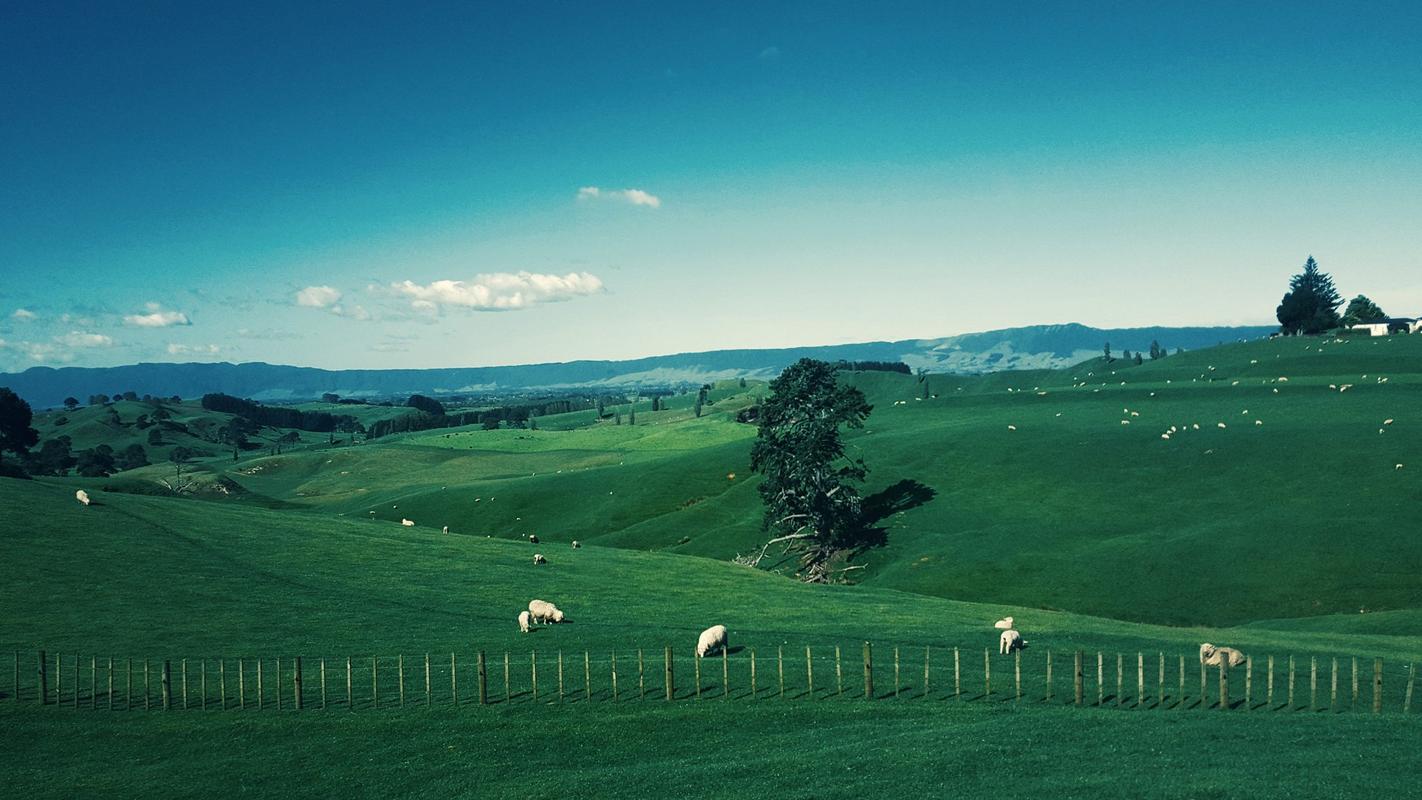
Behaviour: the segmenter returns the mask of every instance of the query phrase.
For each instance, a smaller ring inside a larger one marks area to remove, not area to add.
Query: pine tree
[[[1290,278],[1290,291],[1284,295],[1276,310],[1276,316],[1280,323],[1282,332],[1289,334],[1315,334],[1336,327],[1340,322],[1337,310],[1343,301],[1333,283],[1331,276],[1321,271],[1313,257],[1309,256],[1303,267],[1303,271]]]
[[[1134,354],[1134,363],[1138,365],[1142,364],[1143,362],[1142,354],[1139,351]]]
[[[629,406],[628,425],[636,425],[635,412],[635,401]]]
[[[1112,361],[1111,348],[1109,341],[1105,343],[1103,350],[1105,359],[1108,362]]]

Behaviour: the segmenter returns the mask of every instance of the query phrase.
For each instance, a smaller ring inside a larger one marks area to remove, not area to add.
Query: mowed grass
[[[138,714],[0,707],[0,743],[7,755],[7,793],[25,798],[277,796],[545,798],[747,797],[850,798],[897,796],[1116,798],[1177,798],[1234,795],[1299,798],[1406,797],[1415,792],[1415,747],[1422,730],[1417,719],[1199,713],[1122,713],[1090,710],[993,707],[972,703],[738,702],[701,701],[589,705],[413,709],[402,712],[185,712]]]
[[[863,583],[928,595],[1061,609],[1125,619],[1184,625],[1418,609],[1415,577],[1422,569],[1422,541],[1414,533],[1422,486],[1422,336],[1341,340],[1304,338],[1230,344],[1138,365],[1097,360],[1064,370],[918,378],[891,373],[847,373],[876,406],[864,430],[847,434],[850,452],[871,468],[866,495],[911,486],[877,523],[885,543],[860,555]],[[639,413],[639,424],[560,431],[451,431],[394,437],[334,455],[299,453],[251,465],[274,471],[235,479],[257,492],[309,504],[329,513],[370,516],[476,535],[591,541],[637,549],[666,550],[725,560],[762,542],[762,509],[747,462],[753,427],[735,422],[733,413],[762,388],[727,395],[700,420]]]

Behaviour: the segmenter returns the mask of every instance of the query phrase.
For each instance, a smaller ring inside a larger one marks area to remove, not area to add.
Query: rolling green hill
[[[1422,491],[1422,420],[1422,336],[1381,339],[1284,339],[1227,345],[1137,365],[1096,359],[1066,370],[1001,373],[971,377],[864,372],[847,374],[876,406],[865,429],[847,434],[850,450],[870,466],[869,498],[885,543],[860,555],[862,583],[933,596],[1044,607],[1165,624],[1215,624],[1419,608],[1414,578],[1422,568],[1422,544],[1410,533]],[[668,412],[638,411],[638,426],[594,423],[590,414],[543,418],[537,431],[457,429],[396,436],[335,453],[307,452],[243,461],[227,474],[252,493],[308,506],[320,513],[400,521],[477,536],[573,540],[726,559],[759,545],[761,509],[747,461],[753,427],[734,420],[765,386],[727,383],[701,419],[693,419],[680,397]]]

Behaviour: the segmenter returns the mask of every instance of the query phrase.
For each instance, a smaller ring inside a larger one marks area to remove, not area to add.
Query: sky
[[[63,3],[0,3],[0,369],[161,361],[261,361],[335,368],[471,366],[931,337],[1028,324],[1076,322],[1099,326],[1269,324],[1289,277],[1311,253],[1348,297],[1364,292],[1392,315],[1422,316],[1422,3],[1404,3],[745,3]]]

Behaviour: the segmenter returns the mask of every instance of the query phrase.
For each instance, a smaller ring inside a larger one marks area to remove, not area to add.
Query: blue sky
[[[1276,4],[998,3],[863,4],[477,3],[435,4],[3,4],[0,19],[0,369],[163,360],[253,360],[330,367],[453,366],[628,357],[677,351],[927,337],[1022,324],[1075,321],[1102,326],[1267,323],[1291,273],[1311,252],[1348,295],[1365,292],[1393,314],[1422,315],[1422,5]]]

